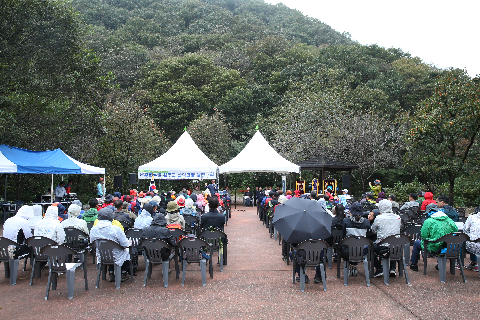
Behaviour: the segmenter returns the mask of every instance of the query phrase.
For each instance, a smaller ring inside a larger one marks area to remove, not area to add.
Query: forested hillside
[[[474,82],[462,70],[439,70],[400,49],[361,45],[318,20],[282,5],[271,5],[259,0],[72,0],[68,2],[24,0],[3,0],[0,27],[0,64],[2,68],[0,94],[2,143],[33,149],[62,148],[75,157],[107,168],[109,175],[134,173],[139,165],[163,153],[180,135],[185,126],[207,155],[220,164],[232,159],[252,135],[256,125],[278,151],[294,162],[321,155],[326,155],[359,165],[360,169],[353,173],[360,191],[374,175],[386,178],[388,184],[413,178],[422,160],[403,156],[413,142],[405,138],[420,104],[435,95],[440,79],[458,77],[471,87]],[[471,161],[471,151],[478,148],[478,137],[473,135],[474,142],[458,172],[477,166],[478,160]],[[441,176],[432,183],[429,174],[418,174],[423,182],[437,188],[450,179],[442,176],[442,164],[436,172]]]

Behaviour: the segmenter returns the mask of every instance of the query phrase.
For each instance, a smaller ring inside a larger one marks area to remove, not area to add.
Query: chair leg
[[[293,258],[292,264],[293,274],[293,284],[297,283],[296,282],[295,278],[296,274],[296,260],[294,256]],[[287,254],[287,260],[291,259],[290,258]],[[292,254],[293,256],[293,253]]]
[[[227,265],[227,253],[228,243],[226,244],[224,244],[223,258],[224,264],[225,265]]]
[[[66,275],[67,279],[67,283],[68,299],[73,299],[74,293],[74,286],[75,274],[75,270],[67,270]]]
[[[301,292],[304,292],[305,290],[305,267],[301,266],[300,269],[300,288]]]
[[[175,258],[174,256],[175,263],[175,267],[176,279],[179,279],[179,272],[180,274],[179,266],[179,262],[178,255],[179,257],[178,250],[180,250],[176,247],[174,248],[175,252]]]
[[[45,300],[48,300],[50,287],[51,286],[52,274],[51,270],[49,268],[49,273],[48,277],[47,286]]]
[[[133,262],[134,261],[130,260],[130,274],[131,282],[135,281],[134,280],[133,271]]]
[[[460,271],[463,279],[464,284],[465,283],[467,282],[465,276],[463,268],[463,262],[461,258],[461,257],[457,260],[459,260],[460,267]]]
[[[327,290],[326,285],[326,276],[325,265],[322,263],[320,263],[320,267],[322,280],[324,292],[328,291]]]
[[[365,272],[366,279],[367,283],[367,287],[370,287],[370,271],[368,267],[369,265],[368,261],[367,256],[364,256],[364,260],[363,260]]]
[[[146,260],[146,267],[144,275],[144,282],[143,286],[145,287],[147,283],[148,275],[149,271],[148,273],[150,267],[150,263]]]
[[[202,281],[202,286],[206,286],[206,260],[204,259],[203,258],[200,262],[201,271]]]
[[[56,290],[57,286],[58,274],[56,273],[52,273],[52,290]]]
[[[169,265],[169,261],[162,261],[162,269],[163,277],[164,287],[167,288],[168,286],[168,281]]]
[[[424,271],[424,275],[428,274],[427,273],[427,253],[426,246],[424,251],[423,249],[423,255]]]
[[[276,242],[277,238],[277,231],[275,227],[274,228],[274,239]]]
[[[11,286],[16,285],[17,275],[18,271],[19,261],[18,259],[10,259],[9,264],[10,262],[10,284],[13,285]]]
[[[341,275],[340,275],[341,259],[340,252],[341,251],[337,250],[337,278],[340,279]]]
[[[390,259],[382,259],[383,274],[384,280],[385,285],[389,285],[389,273],[390,263]]]
[[[9,261],[5,261],[4,264],[5,274],[5,278],[10,278],[10,274]]]
[[[221,254],[219,249],[219,256],[220,262],[219,260],[220,267],[220,271],[223,272],[223,249],[222,247],[222,252]]]
[[[186,270],[187,262],[184,258],[182,261],[182,285],[183,287],[185,282],[185,278]],[[203,273],[202,276],[203,278]]]
[[[349,263],[348,261],[344,261],[344,286],[348,286],[349,268]]]
[[[406,283],[409,284],[410,284],[408,275],[406,261],[405,257],[402,257],[403,269],[404,274],[405,272]]]
[[[119,266],[116,264],[114,264],[114,269],[115,281],[116,289],[120,289],[121,279],[121,266]]]
[[[97,267],[98,271],[97,276],[96,288],[99,288],[100,279],[102,271],[103,268],[101,264],[98,264]]]
[[[455,260],[453,259],[449,259],[450,261],[450,273],[453,275],[455,275],[455,269],[456,271],[455,264]]]
[[[26,268],[28,256],[24,258],[23,272],[24,271],[26,271]]]
[[[438,264],[440,279],[441,283],[445,283],[446,279],[446,256],[440,256],[437,258]]]
[[[214,248],[210,247],[210,253],[209,266],[209,270],[210,278],[214,279],[213,278],[213,264],[212,266],[213,259],[212,261],[213,255],[213,249]]]
[[[33,285],[33,280],[35,273],[35,268],[37,264],[35,260],[36,260],[34,257],[32,268],[30,281],[30,285]]]
[[[333,248],[332,247],[328,247],[327,250],[328,267],[330,269],[332,269],[333,250]]]

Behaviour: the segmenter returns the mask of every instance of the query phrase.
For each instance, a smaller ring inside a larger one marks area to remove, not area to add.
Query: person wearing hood
[[[89,200],[89,204],[90,208],[84,212],[83,216],[82,214],[82,219],[87,222],[94,222],[98,217],[97,218],[98,212],[98,200],[94,198],[93,198]]]
[[[124,233],[125,231],[123,225],[118,221],[114,219],[112,221],[112,225],[118,226]],[[113,215],[114,211],[114,210],[112,206],[107,206],[106,208],[102,208],[102,209],[106,209],[111,211]],[[98,224],[99,220],[98,217],[96,221],[95,219],[93,226],[96,226]]]
[[[117,249],[113,249],[113,253],[115,264],[121,267],[122,275],[121,279],[124,281],[129,279],[128,271],[130,267],[130,257],[128,248],[130,244],[122,229],[115,225],[113,225],[113,220],[114,216],[113,211],[108,208],[102,208],[98,213],[98,224],[91,229],[90,234],[90,241],[93,242],[99,239],[105,239],[114,241],[123,247],[123,250]],[[109,268],[109,281],[111,282],[115,281],[113,264]],[[102,261],[97,249],[97,258],[99,262]]]
[[[433,200],[433,193],[429,192],[426,192],[424,196],[425,198],[421,205],[421,210],[424,211],[425,211],[428,204],[436,204],[436,202],[437,201]]]
[[[376,201],[375,199],[376,203],[378,203],[386,198],[386,196],[384,192],[382,191],[380,192],[379,192]]]
[[[62,245],[65,240],[65,233],[63,228],[58,218],[58,207],[54,206],[51,206],[47,208],[44,218],[38,222],[35,228],[34,232],[34,236],[41,236],[46,237],[56,242],[57,244]]]
[[[224,232],[225,219],[224,215],[217,210],[219,204],[218,197],[214,196],[210,198],[209,203],[209,212],[206,213],[202,216],[201,221],[201,227],[204,231],[205,230],[210,227],[214,227],[219,229]]]
[[[78,217],[80,219],[81,219],[85,211],[84,209],[83,211],[83,205],[80,200],[75,200],[71,203],[74,204],[80,207],[80,213]]]
[[[86,221],[83,220],[78,218],[78,217],[80,213],[81,209],[78,205],[74,204],[71,204],[68,209],[68,218],[62,221],[61,225],[64,229],[72,227],[79,230],[85,232],[88,236],[89,232]]]
[[[350,236],[366,236],[367,231],[370,227],[370,223],[368,219],[362,217],[363,213],[361,205],[357,203],[353,203],[349,208],[351,216],[344,219],[342,223],[343,234],[343,238]]]
[[[454,221],[450,218],[436,206],[437,205],[432,203],[427,207],[428,211],[427,213],[428,217],[423,224],[421,230],[421,238],[425,240],[434,241],[447,234],[458,231],[458,228]],[[415,240],[412,251],[410,269],[414,271],[418,271],[418,265],[417,265],[420,255],[420,251],[424,249],[422,240]],[[438,252],[445,247],[445,242],[440,243],[428,243],[428,250],[433,253]]]
[[[148,203],[146,203],[140,214],[137,218],[134,223],[134,228],[141,229],[150,226],[153,219],[152,216],[153,211],[153,207]]]
[[[325,198],[326,197],[320,196],[318,200],[317,201],[322,207],[330,216],[334,217],[334,215],[331,210],[330,211],[327,207],[327,204]]]
[[[438,195],[436,201],[437,207],[442,209],[443,212],[450,218],[455,222],[458,222],[459,218],[458,212],[451,206],[449,204],[449,199],[447,196],[443,195]]]
[[[174,247],[176,243],[174,238],[169,229],[166,228],[167,222],[166,217],[161,214],[157,214],[154,218],[150,226],[146,227],[142,230],[142,234],[141,239],[158,239],[163,241],[172,247]]]
[[[378,256],[381,248],[378,243],[389,236],[393,235],[400,234],[401,219],[398,215],[393,213],[392,208],[392,202],[388,200],[384,199],[378,203],[378,209],[380,213],[375,219],[375,220],[371,227],[371,231],[377,234],[376,240],[374,246],[374,251],[376,254],[374,258],[374,265],[376,269],[374,276],[377,277],[383,275],[383,270],[381,260]],[[396,262],[391,260],[390,267],[390,275],[395,277]]]
[[[469,236],[471,241],[466,241],[466,248],[470,255],[471,263],[467,265],[466,264],[465,268],[478,272],[478,263],[476,255],[480,255],[480,243],[474,241],[480,239],[480,206],[475,210],[474,214],[470,214],[467,219],[465,223],[463,228],[463,232]]]
[[[68,214],[66,213],[66,209],[64,205],[61,203],[57,203],[56,205],[58,209],[58,218],[60,222],[68,218]]]
[[[185,205],[183,209],[181,209],[180,214],[182,215],[186,215],[197,216],[197,212],[195,208],[194,209],[194,204],[193,200],[189,198],[185,200]]]
[[[40,205],[33,205],[33,215],[29,220],[28,218],[28,222],[30,229],[34,230],[36,225],[43,217],[42,206]]]
[[[5,222],[3,228],[3,236],[19,244],[24,244],[25,240],[31,237],[32,233],[31,229],[29,225],[29,221],[34,215],[33,208],[30,206],[22,206],[17,212],[15,216],[8,218]]]
[[[172,201],[168,203],[166,211],[168,213],[166,217],[167,223],[168,225],[173,224],[180,224],[182,230],[185,231],[185,220],[184,218],[180,213],[178,204],[174,201]]]

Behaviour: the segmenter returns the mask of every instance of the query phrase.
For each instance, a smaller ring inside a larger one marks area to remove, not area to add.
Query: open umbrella
[[[305,240],[312,239],[325,239],[331,236],[331,228],[332,218],[318,202],[294,197],[279,205],[275,209],[273,223],[275,227],[286,241],[292,243],[299,243]]]

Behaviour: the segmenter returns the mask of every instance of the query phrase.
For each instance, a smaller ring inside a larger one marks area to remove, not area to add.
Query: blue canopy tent
[[[43,151],[33,151],[5,145],[0,145],[0,173],[21,174],[52,174],[51,194],[53,195],[53,174],[101,174],[105,175],[105,169],[88,165],[80,162],[72,158],[59,149]],[[5,199],[6,197],[6,179],[5,181]]]

